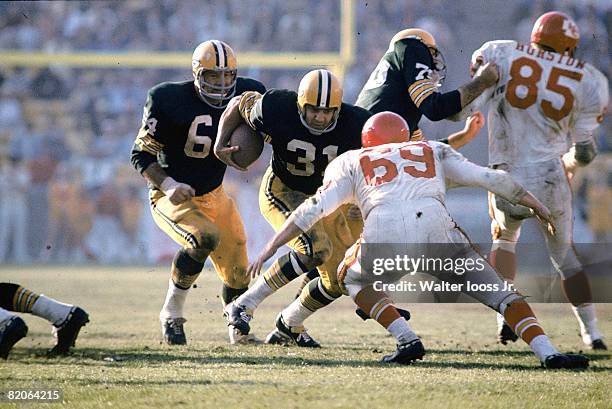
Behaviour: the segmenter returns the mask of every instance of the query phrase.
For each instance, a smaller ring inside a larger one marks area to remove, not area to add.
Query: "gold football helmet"
[[[203,101],[216,108],[222,108],[226,106],[230,99],[234,96],[237,74],[237,62],[235,54],[231,47],[222,41],[216,40],[211,40],[200,43],[193,52],[192,61],[192,70],[195,86],[199,96]]]
[[[410,29],[405,29],[395,34],[391,40],[389,48],[392,49],[395,43],[396,42],[403,39],[410,38],[417,39],[427,46],[433,59],[436,78],[432,78],[439,86],[443,83],[446,76],[447,69],[445,59],[442,53],[437,46],[434,36],[430,33],[424,30],[417,28],[408,28]]]
[[[300,82],[298,90],[297,103],[298,109],[302,123],[310,132],[316,135],[331,131],[335,128],[340,111],[342,102],[343,91],[342,86],[338,78],[332,73],[325,69],[319,69],[308,72]],[[311,106],[317,109],[334,109],[333,117],[329,124],[323,129],[318,129],[309,125],[306,120],[306,106]]]

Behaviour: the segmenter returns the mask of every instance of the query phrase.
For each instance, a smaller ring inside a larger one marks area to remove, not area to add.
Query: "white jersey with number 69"
[[[393,212],[397,214],[411,210],[416,201],[427,199],[433,200],[444,206],[447,184],[455,186],[472,186],[481,187],[504,197],[513,203],[517,202],[525,192],[521,185],[516,182],[505,172],[482,167],[470,162],[447,144],[433,141],[412,142],[388,144],[346,152],[331,162],[326,169],[323,184],[316,194],[307,200],[292,214],[291,220],[305,232],[320,219],[330,214],[344,203],[358,204],[366,223],[373,214]]]
[[[492,41],[486,43],[472,54],[472,63],[484,65],[489,62],[497,63],[500,73],[500,80],[463,110],[464,116],[487,105],[489,106],[488,120],[489,136],[489,161],[491,165],[505,163],[512,166],[523,166],[560,157],[575,143],[590,140],[593,132],[601,122],[608,103],[608,79],[592,65],[569,56],[542,50],[512,41]]]

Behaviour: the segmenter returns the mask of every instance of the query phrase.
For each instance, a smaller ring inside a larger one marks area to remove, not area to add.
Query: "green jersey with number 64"
[[[141,174],[152,162],[159,162],[167,174],[179,182],[188,184],[194,188],[198,196],[208,193],[221,185],[226,168],[225,164],[218,160],[213,151],[219,120],[225,108],[216,108],[199,99],[192,80],[183,82],[164,82],[149,90],[145,105],[142,124],[132,150],[131,159],[133,165]],[[236,84],[236,96],[248,91],[266,92],[263,84],[253,79],[238,77]]]
[[[273,173],[289,188],[307,194],[314,194],[322,184],[325,167],[337,156],[347,151],[361,147],[361,129],[371,114],[368,110],[348,104],[342,103],[335,128],[320,135],[313,135],[302,123],[298,109],[296,92],[286,90],[271,90],[262,95],[254,94],[249,97],[250,101],[241,107],[241,114],[253,129],[265,134],[265,140],[272,145],[273,155],[271,164]]]

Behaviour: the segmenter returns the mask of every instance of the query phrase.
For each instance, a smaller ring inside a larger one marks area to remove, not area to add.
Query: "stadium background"
[[[0,264],[54,263],[61,264],[154,264],[168,262],[177,247],[154,225],[147,206],[145,182],[129,165],[129,152],[140,123],[147,89],[159,82],[190,79],[190,53],[199,42],[213,38],[227,41],[237,53],[240,75],[258,78],[269,88],[296,88],[301,76],[321,61],[327,61],[332,69],[344,76],[345,101],[352,102],[387,47],[391,35],[405,27],[421,27],[434,33],[447,60],[449,74],[443,89],[451,89],[467,81],[470,53],[485,41],[504,38],[527,41],[533,21],[544,11],[557,8],[574,16],[582,33],[578,55],[610,76],[609,34],[612,29],[612,4],[608,1],[567,0],[547,1],[380,1],[312,1],[282,0],[178,1],[163,0],[113,2],[0,2]],[[598,131],[599,157],[573,181],[576,200],[576,239],[583,242],[610,242],[612,235],[612,128],[609,118]],[[272,232],[257,209],[257,189],[269,156],[269,151],[246,173],[228,171],[224,186],[237,201],[247,229],[250,257],[254,257]],[[485,243],[489,241],[486,193],[462,188],[449,194],[450,211],[475,241]],[[485,131],[461,152],[479,164],[487,163]],[[440,138],[464,126],[446,121],[433,124],[425,120],[424,133],[430,139]],[[524,229],[523,240],[540,240],[533,223]],[[86,62],[74,63],[82,52],[95,53],[83,56]]]

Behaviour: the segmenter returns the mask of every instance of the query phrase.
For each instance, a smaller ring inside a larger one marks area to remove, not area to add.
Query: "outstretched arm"
[[[478,111],[475,113],[466,120],[465,126],[463,130],[452,134],[448,136],[447,140],[449,145],[454,149],[458,149],[472,141],[481,130],[485,123],[484,115]]]

